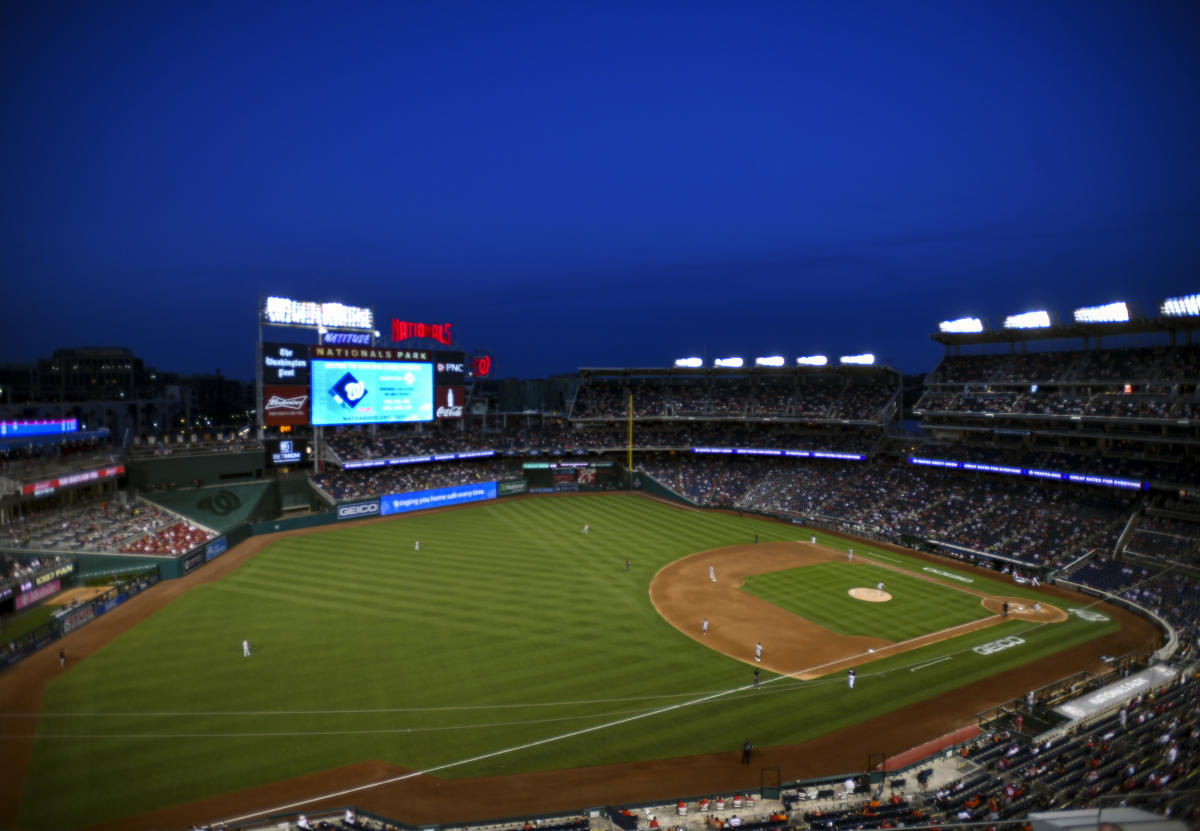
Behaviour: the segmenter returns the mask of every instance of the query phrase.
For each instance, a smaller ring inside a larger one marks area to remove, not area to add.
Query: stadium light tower
[[[824,355],[818,354],[816,355],[797,357],[796,360],[797,365],[804,366],[826,366],[828,363],[828,358]]]
[[[715,358],[714,365],[715,367],[724,368],[742,368],[744,365],[744,361],[742,357]]]
[[[1036,310],[1023,313],[1008,315],[1004,322],[1004,328],[1012,330],[1019,329],[1029,329],[1050,328],[1052,324],[1049,312],[1045,310]]]
[[[1164,317],[1195,317],[1200,316],[1200,292],[1186,295],[1164,299],[1160,305],[1160,314]]]
[[[949,334],[968,333],[982,333],[984,329],[983,319],[972,317],[966,317],[955,320],[948,320],[939,322],[938,327],[940,332]]]
[[[1121,301],[1096,306],[1076,308],[1073,312],[1073,318],[1076,323],[1083,324],[1114,323],[1124,323],[1130,321],[1130,313],[1127,304]]]

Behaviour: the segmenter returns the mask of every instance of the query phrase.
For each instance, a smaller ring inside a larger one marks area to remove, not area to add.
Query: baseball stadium
[[[253,406],[244,420],[200,427],[151,394],[138,407],[58,400],[0,409],[0,648],[1,827],[32,829],[405,829],[903,828],[1200,827],[1200,700],[1196,656],[1200,600],[1200,319],[1195,296],[1165,299],[1153,318],[1086,306],[1063,319],[988,330],[977,320],[943,321],[931,335],[945,355],[924,377],[906,376],[868,355],[679,361],[669,367],[585,367],[570,375],[513,384],[492,377],[492,355],[464,351],[451,325],[379,317],[369,308],[277,297],[259,298]],[[119,362],[109,351],[83,369],[99,375]]]

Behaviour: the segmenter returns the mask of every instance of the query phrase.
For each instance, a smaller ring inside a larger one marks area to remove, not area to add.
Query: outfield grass
[[[372,758],[420,770],[552,738],[552,742],[441,770],[443,777],[517,772],[734,750],[748,737],[758,746],[793,744],[963,685],[1111,631],[1115,625],[1072,619],[1051,627],[1017,621],[862,667],[852,707],[841,674],[809,682],[764,675],[764,689],[750,691],[747,665],[713,652],[666,623],[649,604],[648,585],[657,569],[691,552],[760,540],[809,539],[807,530],[747,517],[682,510],[630,495],[524,499],[365,524],[279,541],[217,583],[201,585],[53,681],[47,688],[20,820],[23,828],[74,827]],[[754,577],[750,590],[779,594],[778,603],[848,634],[879,634],[876,603],[826,608],[824,597],[797,598],[810,568]],[[918,602],[903,631],[916,627],[919,614],[941,614],[963,594],[946,588]],[[1018,633],[1022,645],[983,657],[970,646]],[[884,579],[898,597],[931,585],[888,570]],[[927,563],[887,552],[888,561],[918,570]],[[241,639],[249,638],[255,655],[241,658]],[[942,628],[941,617],[928,617],[924,631]],[[895,621],[882,636],[900,640]],[[997,593],[1023,593],[997,581]]]

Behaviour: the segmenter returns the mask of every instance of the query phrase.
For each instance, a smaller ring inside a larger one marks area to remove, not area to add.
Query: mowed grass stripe
[[[806,538],[808,532],[763,520],[681,510],[629,494],[597,497],[532,498],[330,529],[324,533],[279,540],[219,583],[195,589],[55,680],[46,690],[45,713],[311,709],[328,712],[303,719],[270,718],[271,725],[311,725],[325,731],[380,731],[318,737],[250,736],[245,717],[41,718],[21,816],[22,828],[77,827],[152,808],[369,759],[422,768],[612,720],[614,714],[640,710],[642,703],[602,704],[593,699],[640,699],[742,687],[751,680],[746,665],[711,651],[665,624],[648,599],[648,582],[660,567],[691,552],[760,540]],[[872,680],[870,694],[846,704],[843,683],[787,681],[786,695],[741,693],[533,751],[446,773],[461,776],[735,750],[750,732],[757,745],[791,743],[966,682],[958,655],[952,671],[893,671]],[[89,734],[103,732],[154,736],[182,732],[232,734],[213,739],[52,739],[52,735]],[[351,708],[458,706],[475,710],[374,716],[333,712]],[[982,658],[977,673],[999,671],[1022,659],[1015,651]],[[1045,632],[1030,634],[1030,648],[1057,648]],[[1073,620],[1071,640],[1101,633]],[[241,638],[250,637],[256,653],[251,659],[240,658]],[[552,705],[554,721],[543,721],[537,704]],[[509,704],[529,705],[514,719]],[[116,765],[92,763],[116,756]],[[54,792],[53,802],[32,796]]]

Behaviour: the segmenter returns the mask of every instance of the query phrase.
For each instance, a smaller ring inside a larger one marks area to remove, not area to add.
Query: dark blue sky
[[[663,365],[680,356],[874,352],[905,372],[931,369],[941,352],[928,338],[939,320],[973,313],[998,324],[1004,314],[1128,299],[1152,314],[1163,296],[1200,291],[1200,3],[1042,2],[712,3],[9,3],[0,14],[2,188],[0,246],[5,308],[0,361],[30,361],[61,345],[127,345],[159,369],[252,377],[255,310],[260,292],[373,306],[379,317],[453,322],[460,346],[490,350],[498,375],[541,376],[582,366]]]

